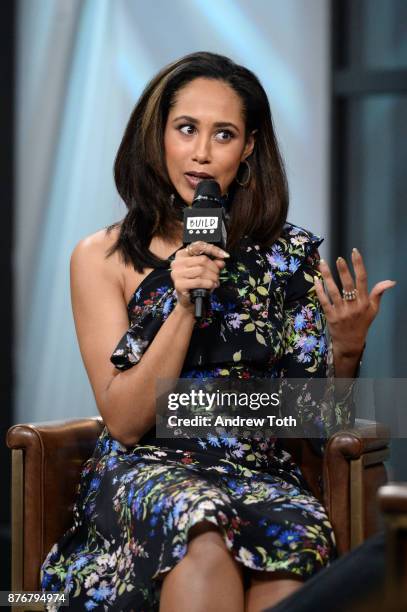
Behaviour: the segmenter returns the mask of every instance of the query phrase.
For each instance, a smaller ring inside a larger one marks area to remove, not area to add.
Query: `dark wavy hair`
[[[167,262],[155,256],[148,248],[155,235],[175,242],[179,233],[182,210],[185,205],[171,183],[166,168],[164,146],[164,131],[169,111],[175,100],[177,92],[188,83],[199,77],[220,80],[229,85],[241,98],[244,116],[246,140],[252,131],[256,130],[256,140],[253,152],[248,158],[251,168],[251,179],[247,188],[239,186],[234,180],[228,194],[229,219],[227,249],[232,253],[244,235],[248,235],[261,246],[269,246],[279,237],[288,213],[288,186],[284,167],[274,130],[268,98],[258,78],[249,70],[224,56],[208,52],[197,52],[185,56],[166,66],[147,84],[131,115],[115,159],[114,176],[117,190],[129,210],[123,220],[110,226],[108,232],[117,227],[119,231],[118,239],[108,252],[108,256],[116,251],[120,252],[126,264],[132,264],[137,271],[142,273],[145,267],[156,268],[166,266]]]

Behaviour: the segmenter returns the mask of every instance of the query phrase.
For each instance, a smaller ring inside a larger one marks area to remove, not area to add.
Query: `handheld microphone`
[[[222,198],[219,184],[211,179],[200,181],[196,188],[191,208],[184,208],[184,227],[183,238],[184,246],[196,241],[201,240],[216,245],[222,249],[226,248],[227,235],[225,221],[225,215],[222,203]],[[195,318],[201,318],[204,313],[204,302],[208,299],[210,294],[209,290],[199,288],[190,291],[191,300],[195,305]]]

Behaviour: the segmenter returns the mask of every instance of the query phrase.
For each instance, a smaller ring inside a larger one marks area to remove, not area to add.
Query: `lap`
[[[234,555],[227,547],[219,527],[209,521],[203,520],[191,527],[188,533],[188,547],[187,554],[191,555],[191,551],[195,554],[203,553],[207,562],[212,563],[213,558],[210,551],[219,557],[219,551],[223,551],[225,557],[233,558],[231,559],[243,578],[245,590],[258,583],[274,582],[277,580],[292,580],[299,583],[303,582],[303,578],[292,572],[279,570],[270,572],[250,569],[235,559]],[[171,569],[160,576],[160,579],[166,578]]]
[[[153,579],[179,564],[188,552],[195,551],[203,557],[202,563],[206,563],[205,552],[201,553],[201,547],[217,560],[219,551],[233,561],[236,567],[248,577],[248,582],[259,580],[274,580],[279,576],[299,580],[295,572],[307,578],[327,562],[334,552],[334,543],[331,537],[332,530],[322,505],[308,493],[285,482],[280,478],[256,473],[255,477],[210,472],[198,467],[174,462],[164,463],[144,457],[141,461],[127,461],[111,470],[103,485],[98,488],[98,499],[93,504],[97,526],[106,538],[117,537],[120,528],[125,534],[134,533],[138,541],[146,541],[146,567],[150,568]],[[218,544],[213,551],[207,544]]]

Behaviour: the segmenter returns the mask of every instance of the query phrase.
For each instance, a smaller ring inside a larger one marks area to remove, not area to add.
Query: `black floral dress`
[[[312,494],[298,466],[276,438],[244,438],[210,434],[201,438],[169,440],[155,438],[153,430],[147,433],[136,446],[129,448],[114,440],[105,427],[98,440],[93,456],[84,464],[74,507],[73,525],[53,547],[42,565],[41,574],[42,590],[69,592],[71,610],[116,610],[144,612],[158,611],[161,583],[160,574],[174,567],[187,552],[188,530],[205,519],[217,526],[234,558],[245,567],[270,572],[285,570],[307,579],[337,556],[334,534],[324,508]],[[313,284],[313,276],[317,275],[318,247],[323,239],[287,222],[279,239],[270,248],[262,249],[246,236],[235,255],[229,259],[220,274],[220,287],[212,293],[206,317],[195,325],[181,375],[185,378],[236,376],[240,379],[284,377],[305,378],[332,376],[332,348],[327,340],[325,320]],[[124,370],[137,364],[177,302],[168,268],[153,270],[143,281],[128,304],[130,326],[110,358],[117,368]],[[328,416],[309,400],[296,408],[301,418],[318,424],[321,435],[319,447],[322,452],[331,425]],[[337,425],[347,424],[351,418],[345,401],[334,410]]]

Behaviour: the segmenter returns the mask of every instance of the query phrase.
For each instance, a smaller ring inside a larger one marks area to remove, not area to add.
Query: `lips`
[[[184,174],[184,175],[189,186],[194,189],[196,188],[197,184],[203,180],[207,179],[211,179],[215,178],[213,176],[206,173],[192,172],[188,172]]]

